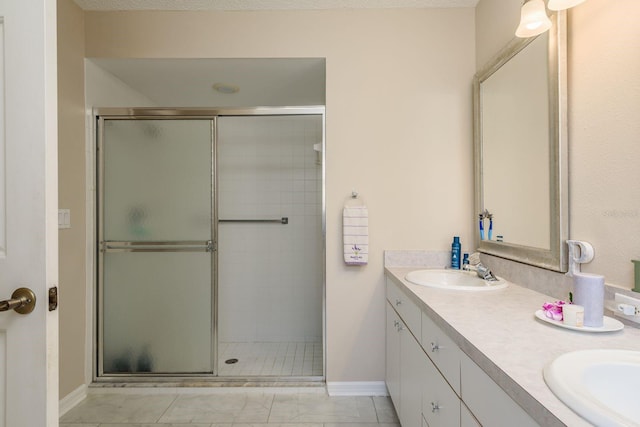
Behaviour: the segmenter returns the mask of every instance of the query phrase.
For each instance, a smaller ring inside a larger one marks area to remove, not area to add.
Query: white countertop
[[[406,292],[462,350],[542,426],[589,426],[590,424],[572,411],[557,398],[546,385],[543,378],[543,367],[557,356],[572,351],[598,348],[640,350],[640,329],[628,326],[619,332],[589,333],[561,328],[536,319],[534,313],[539,310],[544,302],[556,300],[551,297],[511,283],[506,289],[482,292],[443,290],[412,284],[404,279],[407,273],[422,268],[386,267],[386,274]]]

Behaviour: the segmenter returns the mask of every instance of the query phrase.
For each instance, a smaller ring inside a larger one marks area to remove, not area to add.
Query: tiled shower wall
[[[276,116],[220,117],[218,123],[217,171],[218,179],[218,219],[277,219],[288,216],[288,225],[265,223],[220,223],[218,229],[218,342],[253,342],[322,341],[322,247],[322,169],[313,145],[322,142],[322,117],[317,116]]]

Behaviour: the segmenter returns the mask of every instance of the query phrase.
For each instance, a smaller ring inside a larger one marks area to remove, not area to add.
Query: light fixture
[[[552,24],[546,13],[546,9],[543,0],[528,0],[523,4],[521,11],[521,20],[515,34],[518,37],[524,38],[536,36],[550,29]]]
[[[586,0],[548,0],[548,9],[556,11],[568,9],[578,5],[584,2]]]

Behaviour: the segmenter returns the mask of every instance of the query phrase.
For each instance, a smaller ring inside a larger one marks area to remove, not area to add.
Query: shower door
[[[213,186],[213,119],[123,119],[100,117],[98,121],[99,142],[98,153],[99,248],[98,261],[98,376],[214,374],[213,351],[213,294],[215,228],[213,218],[214,207]]]
[[[322,164],[319,150],[323,139],[323,115],[288,115],[219,117],[217,123],[217,181],[218,233],[218,355],[217,372],[220,377],[296,377],[317,378],[323,376],[323,253]]]

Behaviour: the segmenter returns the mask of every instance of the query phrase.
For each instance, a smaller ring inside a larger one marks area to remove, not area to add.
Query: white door
[[[58,425],[58,312],[48,310],[48,289],[57,286],[57,111],[56,74],[56,0],[0,0],[0,113],[0,300],[9,299],[16,288],[28,287],[36,294],[35,310],[29,314],[19,314],[12,310],[0,313],[0,427],[49,427]]]

